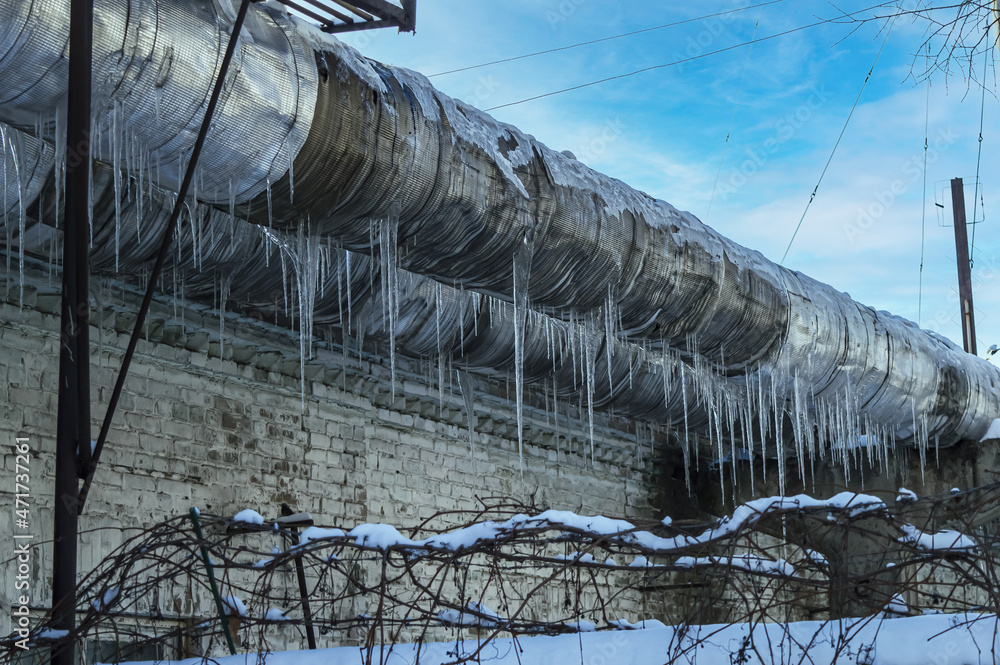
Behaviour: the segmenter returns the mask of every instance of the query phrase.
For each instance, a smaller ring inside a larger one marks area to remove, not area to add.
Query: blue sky
[[[490,111],[498,119],[513,124],[555,149],[572,151],[586,164],[690,212],[736,241],[780,262],[885,37],[885,20],[856,25],[841,20],[630,77]],[[784,264],[830,284],[868,305],[906,317],[961,343],[953,230],[950,225],[950,178],[965,177],[971,217],[981,112],[984,108],[979,218],[975,233],[973,281],[980,355],[1000,338],[1000,143],[995,52],[975,55],[976,82],[966,79],[968,61],[957,61],[950,76],[937,72],[926,82],[923,62],[913,63],[927,37],[928,21],[906,17],[894,21],[876,66]],[[647,3],[592,0],[513,0],[497,3],[420,0],[416,36],[381,30],[343,37],[370,58],[431,74],[690,19],[695,21],[596,44],[431,78],[441,91],[485,109],[612,76],[697,56],[860,10],[876,3],[852,0],[834,4],[812,0],[734,0]],[[925,194],[923,169],[925,125],[929,144]],[[987,63],[985,107],[980,86]],[[742,8],[746,9],[710,19],[703,16]],[[920,271],[924,213],[922,297]]]

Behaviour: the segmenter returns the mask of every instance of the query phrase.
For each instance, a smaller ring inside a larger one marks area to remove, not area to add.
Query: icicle
[[[56,149],[54,174],[56,181],[56,205],[55,228],[59,229],[59,212],[62,208],[62,197],[66,183],[66,106],[60,105],[56,109],[55,135]]]
[[[305,366],[306,360],[312,357],[313,319],[320,272],[320,243],[318,231],[313,231],[309,224],[308,220],[300,221],[294,265],[296,273],[296,282],[298,297],[297,303],[300,339],[300,393],[302,410],[305,414],[305,399],[306,377]]]
[[[672,366],[669,361],[667,346],[661,341],[661,372],[664,400],[664,406],[669,410],[671,402],[671,386],[670,382]]]
[[[605,337],[605,341],[607,360],[607,370],[610,394],[613,395],[614,391],[614,383],[612,375],[612,348],[615,331],[614,330],[614,319],[615,303],[613,293],[612,286],[609,282],[604,310]]]
[[[281,263],[282,279],[282,302],[286,316],[289,311],[289,298],[288,291],[289,279],[287,262],[284,250],[280,251],[279,255]]]
[[[685,432],[683,443],[683,459],[685,475],[685,481],[687,492],[690,497],[692,493],[691,474],[691,462],[690,441],[687,432]]]
[[[344,287],[343,282],[344,272],[343,265],[346,253],[343,249],[338,247],[337,252],[336,282],[337,292],[338,320],[340,324],[342,339],[342,363],[346,369],[348,359],[347,352],[347,329],[344,318]],[[330,333],[330,341],[334,339],[332,327]]]
[[[19,212],[18,219],[18,255],[19,277],[19,310],[23,310],[25,274],[25,247],[27,195],[27,187],[29,176],[26,162],[27,156],[23,138],[18,132],[7,136],[11,149],[17,182],[17,192]]]
[[[558,408],[559,404],[558,385],[558,374],[553,374],[552,381],[553,412],[554,430],[554,434],[557,456],[557,463],[559,460],[559,455],[561,451],[560,446],[560,434],[559,415]]]
[[[235,208],[236,204],[236,187],[234,182],[231,178],[229,181],[229,195],[228,204],[230,227],[230,250],[232,250],[235,242],[236,218]]]
[[[443,411],[444,407],[444,391],[445,387],[444,358],[444,351],[442,347],[441,322],[441,313],[443,305],[442,288],[440,283],[435,283],[435,328],[438,376],[437,380],[439,391],[439,410]]]
[[[687,382],[685,368],[685,363],[679,361],[680,374],[679,378],[681,387],[681,393],[683,405],[684,437],[687,443],[689,436],[689,420],[688,395]]]
[[[141,224],[142,218],[145,213],[145,199],[144,184],[143,180],[147,161],[145,152],[138,143],[138,139],[135,139],[135,144],[134,148],[137,152],[138,168],[136,171],[136,181],[137,205],[135,217],[136,229],[136,239],[137,243],[141,244]]]
[[[390,354],[391,396],[395,397],[396,371],[397,358],[396,353],[396,329],[399,310],[399,288],[397,259],[398,211],[393,210],[387,218],[378,223],[379,241],[379,261],[382,287],[383,303],[383,317],[388,319],[388,331]]]
[[[351,256],[351,252],[344,251],[345,275],[346,298],[347,304],[347,321],[341,324],[345,326],[345,343],[351,332],[352,312],[352,279]]]
[[[464,357],[464,351],[465,331],[464,324],[466,316],[465,305],[466,307],[466,300],[464,290],[460,288],[458,303],[459,303],[459,313],[455,322],[457,335],[459,340],[459,357]]]
[[[793,406],[794,414],[793,429],[795,440],[797,458],[799,469],[799,480],[804,483],[806,474],[805,469],[805,458],[806,456],[803,426],[803,398],[801,394],[798,368],[796,369],[793,376]]]
[[[7,194],[10,190],[9,184],[9,177],[7,165],[8,159],[7,160],[8,143],[6,126],[0,124],[0,149],[4,158],[0,162],[3,172],[3,219],[6,238],[5,267],[5,297],[8,296],[11,284],[11,253],[10,249],[12,245],[13,231],[8,214],[9,203],[7,200]]]
[[[515,350],[515,392],[518,438],[518,446],[520,470],[523,478],[524,467],[523,452],[523,427],[524,355],[524,339],[526,330],[528,301],[528,283],[530,276],[532,249],[526,236],[521,248],[513,255],[514,334]]]
[[[479,322],[482,304],[482,300],[479,293],[474,292],[472,295],[475,313],[473,320],[474,335],[478,336],[479,332]],[[464,346],[463,348],[463,356],[464,354]],[[464,288],[462,292],[464,293]]]
[[[112,170],[115,201],[115,273],[119,272],[122,189],[122,174],[121,133],[120,102],[115,101],[112,108],[111,117],[111,126]]]
[[[925,483],[926,447],[920,437],[920,430],[916,410],[916,401],[911,397],[911,411],[913,423],[913,427],[914,439],[917,444],[920,463],[921,475],[921,483]]]
[[[475,429],[477,425],[477,418],[474,406],[474,391],[471,376],[464,372],[460,371],[456,371],[466,410],[468,425],[470,452],[470,458],[474,457],[475,447]]]
[[[734,505],[736,500],[736,486],[738,477],[737,468],[739,457],[736,446],[735,426],[736,420],[736,407],[731,395],[727,395],[726,402],[726,423],[729,431],[731,463],[731,485],[733,489],[733,496],[732,498]]]
[[[269,178],[266,182],[266,190],[267,211],[268,221],[267,228],[273,228],[273,215],[272,196],[271,183]]]
[[[225,322],[227,302],[229,296],[232,279],[232,274],[224,275],[220,273],[219,286],[219,354],[220,360],[225,359],[224,346]]]
[[[201,238],[202,234],[199,225],[198,213],[197,208],[192,208],[189,202],[185,202],[185,207],[188,216],[192,242],[192,260],[195,270],[200,270],[201,262],[200,258],[201,254]]]
[[[567,329],[568,336],[567,337],[568,346],[572,362],[572,376],[574,385],[579,385],[580,381],[579,382],[578,364],[577,360],[578,356],[577,347],[577,323],[574,315]]]
[[[715,440],[717,448],[717,456],[719,468],[720,500],[725,502],[725,474],[726,470],[724,444],[721,428],[719,421],[720,416],[717,407],[713,400],[712,408],[709,411],[710,417],[714,419],[716,424],[716,433]],[[711,435],[711,421],[709,424],[709,431]]]
[[[594,408],[596,361],[597,346],[599,342],[592,318],[586,317],[585,334],[586,338],[583,342],[585,373],[589,438],[592,464],[596,463],[595,452],[594,421]]]

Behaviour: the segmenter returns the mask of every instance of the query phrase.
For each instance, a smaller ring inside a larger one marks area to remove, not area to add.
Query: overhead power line
[[[594,86],[616,80],[627,78],[651,71],[667,68],[759,43],[772,40],[798,32],[822,25],[841,21],[846,17],[840,16],[835,19],[826,19],[764,37],[732,45],[687,58],[666,63],[647,67],[632,71],[537,95],[484,109],[490,111],[505,108]],[[864,13],[891,3],[881,2],[845,15],[852,16]]]
[[[926,237],[927,180],[928,153],[929,141],[929,113],[931,82],[928,76],[927,83],[925,110],[925,133],[923,163],[923,188],[921,230],[921,244],[918,289],[918,315],[917,320],[918,326],[922,325],[922,281],[924,269]],[[927,57],[930,58],[930,43],[927,47]]]
[[[736,13],[780,3],[786,0],[771,0],[759,4],[741,7],[665,24],[606,37],[554,48],[496,60],[428,75],[428,78],[432,78],[486,67],[573,49],[673,27],[685,24]]]
[[[988,72],[989,57],[991,53],[991,49],[984,49],[984,71],[982,84],[981,113],[978,141],[978,148],[976,174],[974,187],[971,243],[970,252],[970,270],[974,265],[975,240],[977,221],[977,209],[981,194],[980,187],[980,173],[982,152],[985,105],[986,79]]]
[[[787,246],[779,265],[783,265],[811,206],[816,197],[819,188],[845,133],[878,61],[890,34],[895,20],[894,16],[886,30],[885,36],[855,101],[850,111],[815,187]]]

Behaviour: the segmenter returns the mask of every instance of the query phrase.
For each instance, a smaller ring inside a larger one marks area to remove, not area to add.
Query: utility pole
[[[52,628],[73,632],[75,627],[79,485],[83,469],[89,464],[91,436],[90,409],[89,274],[89,201],[92,45],[93,37],[93,0],[71,0],[69,75],[66,118],[66,169],[59,380],[55,476],[52,602]],[[74,639],[60,641],[53,649],[51,660],[52,665],[74,665]]]
[[[1000,47],[1000,0],[994,0],[993,9],[993,13],[994,25],[997,29],[997,35],[996,44],[999,49]],[[998,53],[998,57],[1000,57],[1000,53]]]
[[[971,273],[971,266],[969,252],[963,182],[962,178],[956,178],[951,180],[951,186],[957,261],[961,315],[963,335],[963,346],[965,351],[977,356]]]

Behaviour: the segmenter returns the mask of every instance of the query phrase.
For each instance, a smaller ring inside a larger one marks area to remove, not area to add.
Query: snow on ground
[[[934,615],[893,619],[853,619],[829,622],[804,622],[788,624],[748,624],[695,626],[683,631],[650,621],[645,628],[635,629],[639,624],[620,624],[625,630],[586,632],[556,636],[538,636],[498,639],[485,643],[475,640],[417,645],[400,644],[370,653],[370,662],[388,665],[416,665],[439,665],[455,662],[456,649],[462,657],[492,665],[658,665],[669,662],[679,665],[782,665],[796,663],[821,665],[983,665],[1000,662],[1000,624],[994,615]],[[355,646],[317,650],[238,655],[213,660],[220,665],[364,665],[368,653]],[[198,658],[179,662],[194,665],[204,662]]]

